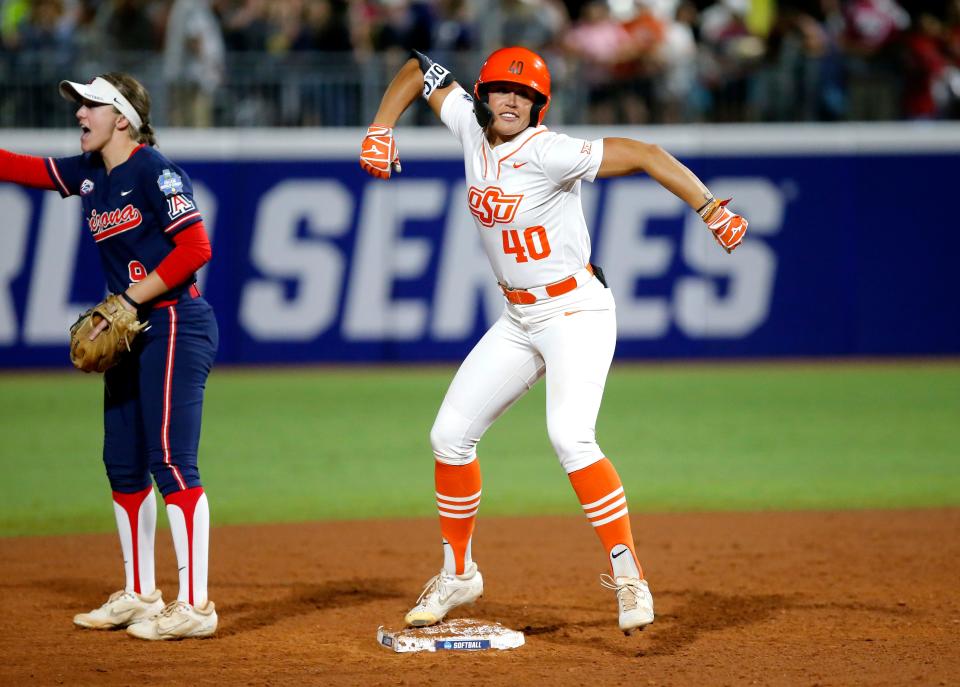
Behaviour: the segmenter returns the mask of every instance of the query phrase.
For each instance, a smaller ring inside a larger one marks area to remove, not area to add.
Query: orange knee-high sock
[[[481,476],[478,459],[464,465],[452,465],[436,461],[435,466],[435,477],[436,495],[442,535],[444,539],[444,569],[451,573],[462,574],[471,561],[470,545],[481,496]]]
[[[569,474],[569,478],[588,519],[595,529],[607,553],[614,573],[627,572],[626,568],[633,567],[623,565],[626,561],[620,558],[626,549],[630,552],[640,577],[643,578],[643,572],[636,555],[624,490],[620,479],[613,465],[606,457],[599,461]]]

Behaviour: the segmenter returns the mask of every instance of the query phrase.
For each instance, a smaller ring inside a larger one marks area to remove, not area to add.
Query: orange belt
[[[178,302],[190,300],[200,297],[200,292],[196,284],[192,284],[188,290],[184,292],[176,299],[165,300],[154,303],[151,307],[157,309],[177,304]]]
[[[562,295],[574,290],[588,281],[594,276],[592,265],[588,265],[577,272],[561,280],[542,286],[525,289],[512,289],[503,284],[499,285],[505,297],[510,303],[527,305],[542,300]]]

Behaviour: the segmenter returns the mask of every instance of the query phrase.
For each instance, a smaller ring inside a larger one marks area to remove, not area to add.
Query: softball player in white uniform
[[[552,132],[541,124],[550,102],[550,75],[541,57],[524,48],[514,47],[495,51],[483,65],[472,96],[459,86],[446,69],[417,52],[402,68],[389,87],[361,148],[361,166],[372,175],[387,178],[401,167],[392,128],[403,111],[421,94],[464,148],[468,206],[505,299],[503,314],[471,351],[453,379],[431,431],[437,500],[445,553],[442,571],[430,580],[405,620],[412,627],[439,623],[452,608],[477,600],[483,593],[482,577],[471,557],[471,540],[482,491],[476,445],[490,425],[542,377],[546,378],[547,427],[551,443],[607,553],[612,575],[601,575],[601,583],[617,592],[620,629],[628,634],[654,621],[653,601],[635,552],[624,491],[618,475],[595,440],[595,424],[616,340],[615,304],[599,270],[590,264],[590,240],[580,204],[581,181],[644,171],[699,212],[722,247],[731,252],[743,239],[748,221],[726,209],[726,201],[717,201],[691,171],[657,146],[619,137],[588,141]]]

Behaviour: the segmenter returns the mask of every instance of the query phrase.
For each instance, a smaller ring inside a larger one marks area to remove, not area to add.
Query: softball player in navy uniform
[[[615,305],[599,270],[590,264],[590,240],[580,203],[580,182],[644,171],[699,212],[721,247],[730,252],[742,242],[748,223],[715,198],[693,173],[658,146],[620,137],[586,141],[551,132],[542,123],[550,103],[550,74],[542,58],[528,50],[516,46],[493,52],[483,65],[471,96],[455,82],[449,71],[418,52],[403,67],[388,88],[361,148],[361,166],[372,175],[386,179],[401,169],[393,128],[402,112],[421,94],[464,149],[468,207],[505,298],[504,312],[462,363],[443,401],[431,433],[444,560],[440,573],[431,579],[405,620],[412,627],[439,623],[451,609],[481,597],[484,583],[472,555],[471,541],[482,492],[476,445],[490,425],[534,384],[545,376],[548,435],[587,516],[602,542],[612,574],[601,575],[601,583],[617,593],[620,629],[628,634],[654,621],[653,601],[635,550],[624,491],[618,474],[595,440],[595,424],[616,338]]]
[[[98,629],[126,628],[135,637],[153,640],[209,636],[215,632],[218,621],[213,602],[207,598],[209,510],[197,465],[204,388],[218,347],[217,325],[211,308],[197,290],[195,272],[210,259],[211,250],[188,176],[153,147],[156,142],[149,121],[150,100],[145,88],[129,75],[111,72],[85,84],[61,81],[60,94],[79,105],[76,116],[82,130],[81,155],[61,159],[32,157],[0,151],[0,180],[59,191],[62,196],[80,195],[86,225],[98,248],[109,291],[121,295],[124,304],[150,326],[134,340],[131,351],[105,373],[103,458],[112,491],[126,577],[125,586],[94,611],[74,616],[79,627]],[[179,570],[179,593],[175,601],[165,605],[154,578],[154,535],[157,509],[151,473],[165,501]]]

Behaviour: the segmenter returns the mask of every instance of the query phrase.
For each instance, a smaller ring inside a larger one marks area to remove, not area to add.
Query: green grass
[[[611,373],[597,429],[599,442],[618,468],[628,491],[632,512],[655,511],[921,507],[960,505],[960,363],[931,364],[825,365],[616,366]],[[289,369],[284,370],[216,370],[209,383],[200,464],[211,501],[214,524],[433,515],[430,428],[453,368]],[[0,376],[0,536],[110,530],[115,526],[100,455],[101,387],[98,375],[52,374]],[[544,387],[539,385],[500,420],[480,444],[485,514],[579,513],[579,507],[548,443],[544,419]]]

